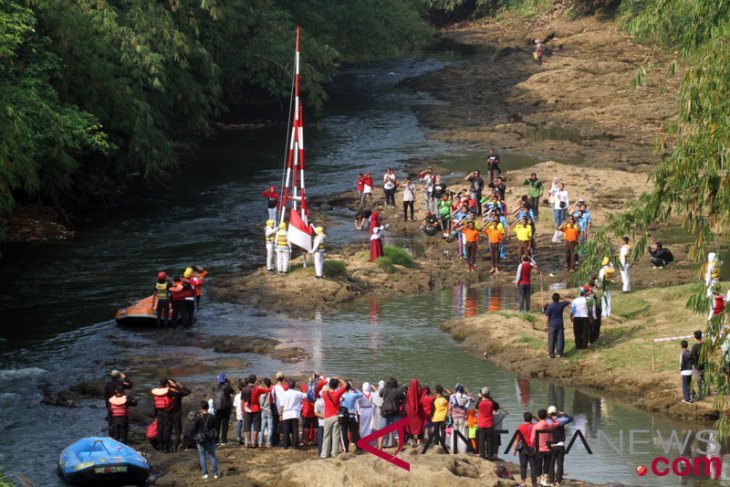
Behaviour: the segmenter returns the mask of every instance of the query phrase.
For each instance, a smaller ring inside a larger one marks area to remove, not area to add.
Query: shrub
[[[376,260],[376,264],[388,273],[394,273],[395,271],[395,267],[394,267],[392,258],[387,256],[385,257],[380,257]]]
[[[390,246],[385,246],[384,251],[385,257],[390,259],[391,265],[401,265],[407,267],[414,267],[415,264],[411,255],[404,249],[400,247]]]
[[[324,262],[323,271],[325,276],[330,278],[335,277],[343,277],[347,276],[347,271],[346,266],[344,261],[340,260],[325,260]]]

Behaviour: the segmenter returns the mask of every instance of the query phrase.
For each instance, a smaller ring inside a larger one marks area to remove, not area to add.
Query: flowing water
[[[615,481],[648,485],[680,484],[679,477],[636,477],[635,466],[648,463],[662,451],[654,444],[641,445],[648,453],[620,453],[596,436],[602,431],[616,444],[623,429],[627,446],[630,429],[649,430],[637,439],[648,440],[657,431],[696,429],[702,425],[682,424],[626,406],[617,398],[514,376],[466,352],[438,327],[443,320],[513,307],[513,288],[478,289],[461,287],[417,297],[365,298],[311,320],[299,320],[226,302],[205,302],[196,328],[203,335],[269,336],[308,349],[312,358],[293,365],[255,354],[223,354],[190,346],[161,346],[178,333],[119,329],[111,319],[116,308],[151,291],[151,278],[158,269],[181,269],[194,262],[209,267],[212,277],[260,264],[263,245],[258,226],[266,216],[260,191],[280,178],[285,126],[242,132],[229,132],[206,145],[199,160],[164,187],[130,196],[122,208],[90,219],[80,229],[80,238],[72,243],[50,247],[28,247],[8,249],[1,265],[7,288],[0,298],[3,320],[0,329],[0,423],[4,436],[0,452],[0,465],[8,472],[24,474],[37,485],[56,485],[55,466],[60,450],[79,437],[103,433],[105,412],[100,400],[81,400],[76,408],[59,408],[40,405],[42,384],[58,391],[85,380],[104,378],[112,367],[129,371],[141,395],[156,378],[150,372],[134,374],[147,357],[193,356],[201,365],[174,369],[173,374],[191,384],[211,383],[221,358],[245,359],[252,364],[246,369],[232,365],[225,372],[234,377],[252,372],[267,375],[278,369],[293,374],[317,369],[373,382],[393,375],[406,381],[414,376],[431,385],[463,383],[472,391],[488,384],[503,407],[511,413],[504,425],[513,431],[523,410],[535,410],[550,403],[575,415],[574,429],[584,431],[595,454],[589,455],[578,445],[566,459],[569,476],[598,482]],[[338,79],[324,118],[306,127],[309,195],[326,194],[353,187],[357,172],[371,169],[377,178],[386,166],[412,157],[438,157],[465,165],[462,147],[448,146],[426,139],[410,107],[430,101],[427,96],[397,87],[400,80],[456,62],[482,62],[481,58],[464,59],[456,53],[432,55],[420,60],[407,59],[348,68]],[[349,213],[336,211],[328,232],[334,242],[354,241]],[[475,168],[483,158],[474,153]]]

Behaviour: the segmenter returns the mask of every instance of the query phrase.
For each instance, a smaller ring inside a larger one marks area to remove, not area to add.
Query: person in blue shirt
[[[577,219],[580,233],[579,236],[579,242],[582,244],[586,242],[589,236],[592,221],[590,213],[585,202],[579,200],[578,209],[582,212],[578,221]]]
[[[465,247],[462,236],[461,230],[462,226],[465,226],[466,220],[468,216],[468,206],[463,204],[453,215],[453,219],[454,225],[452,233],[452,237],[456,239],[458,243],[458,251],[460,256],[465,257]]]
[[[500,222],[505,230],[509,227],[507,220],[503,213],[504,212],[498,211],[499,218]],[[506,259],[505,243],[504,243],[506,239],[503,239],[502,244],[500,250],[500,259],[502,260]]]
[[[359,439],[359,425],[357,415],[357,403],[359,399],[363,397],[363,393],[359,390],[353,387],[351,383],[347,381],[347,391],[343,394],[341,399],[340,408],[347,408],[347,415],[340,418],[341,423],[342,439],[344,447],[344,451],[348,453],[349,443],[356,444]]]
[[[548,350],[550,358],[554,358],[557,350],[557,357],[562,357],[564,352],[564,346],[565,342],[564,335],[564,325],[563,314],[566,307],[570,306],[571,302],[566,300],[562,300],[558,293],[552,294],[552,302],[545,307],[544,313],[546,316],[546,327],[548,331]]]

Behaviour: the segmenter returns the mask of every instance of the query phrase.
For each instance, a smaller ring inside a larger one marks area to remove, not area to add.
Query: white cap
[[[557,406],[552,405],[548,407],[547,411],[548,415],[556,414],[558,411],[556,407]]]

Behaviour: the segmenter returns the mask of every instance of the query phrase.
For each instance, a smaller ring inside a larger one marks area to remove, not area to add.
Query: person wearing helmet
[[[200,303],[202,295],[202,290],[205,277],[208,275],[208,271],[204,268],[197,265],[192,265],[192,273],[191,282],[193,286],[194,290],[195,307],[196,315],[200,308]]]
[[[184,326],[192,326],[194,320],[196,315],[195,296],[195,289],[201,283],[195,278],[193,270],[191,267],[187,267],[184,272],[183,277],[183,292],[185,299],[185,303],[187,314],[187,322]]]
[[[322,226],[318,226],[314,228],[316,236],[312,245],[312,249],[309,254],[314,256],[315,276],[320,279],[323,278],[323,268],[325,248],[325,242],[327,237]]]
[[[227,444],[227,438],[229,422],[233,406],[232,396],[235,392],[230,385],[229,381],[224,373],[219,373],[217,379],[217,383],[213,390],[213,402],[217,427],[217,440],[219,445],[223,445]]]
[[[269,272],[274,272],[274,264],[275,248],[276,244],[275,241],[275,237],[277,232],[277,228],[275,226],[275,220],[269,219],[266,223],[265,231],[266,253],[266,270]]]
[[[164,326],[169,327],[170,301],[170,285],[171,283],[165,271],[160,271],[157,275],[157,281],[154,287],[154,292],[157,303],[156,306],[156,327],[160,328],[164,316]]]
[[[279,204],[279,196],[276,190],[275,186],[271,185],[269,188],[261,193],[261,197],[267,198],[267,203],[268,219],[276,221],[277,217],[277,211]]]
[[[279,229],[276,233],[275,239],[276,243],[277,267],[278,274],[287,274],[289,267],[289,263],[291,252],[291,245],[288,239],[287,227],[286,223],[283,222],[279,224]]]

